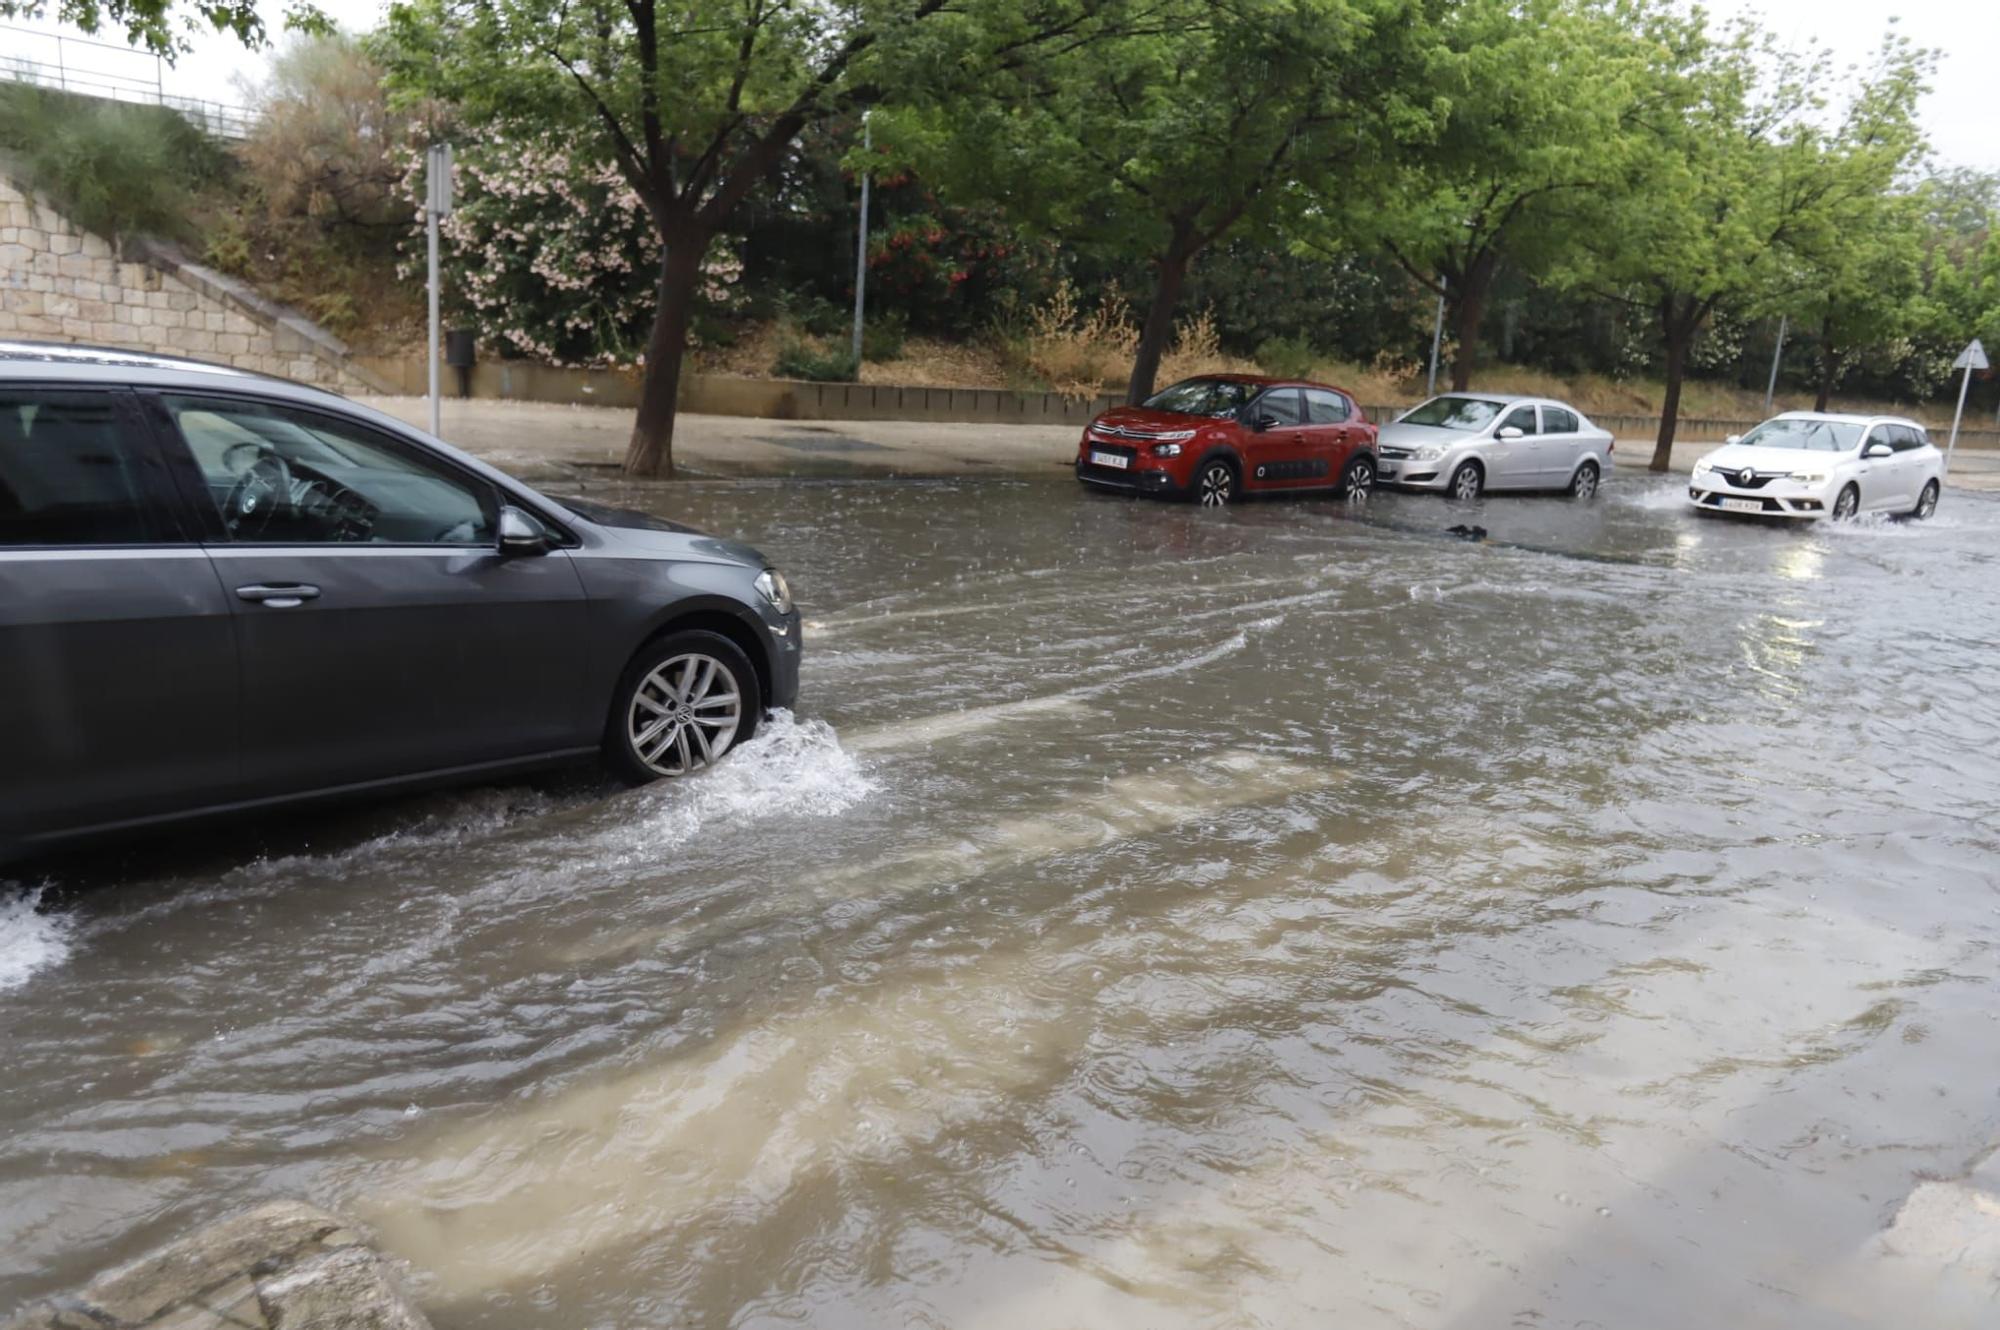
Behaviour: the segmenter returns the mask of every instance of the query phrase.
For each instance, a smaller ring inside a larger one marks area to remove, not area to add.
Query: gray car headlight
[[[1423,461],[1436,461],[1444,455],[1445,449],[1438,445],[1425,445],[1418,448],[1413,455],[1414,460]]]
[[[781,572],[774,568],[769,568],[760,573],[754,583],[756,590],[781,614],[790,614],[794,607],[787,581]]]

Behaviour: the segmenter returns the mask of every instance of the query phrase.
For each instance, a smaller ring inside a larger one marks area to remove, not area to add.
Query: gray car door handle
[[[307,600],[316,599],[320,594],[320,588],[309,584],[298,583],[294,584],[256,584],[238,587],[236,593],[240,599],[279,608],[294,608]]]

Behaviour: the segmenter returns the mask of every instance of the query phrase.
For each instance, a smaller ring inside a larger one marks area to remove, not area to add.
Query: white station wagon
[[[1863,512],[1883,512],[1927,518],[1936,510],[1943,479],[1943,455],[1929,440],[1924,427],[1907,418],[1789,411],[1763,423],[1744,436],[1732,436],[1722,448],[1703,457],[1693,469],[1688,500],[1697,511],[1798,519],[1850,519]]]
[[[1533,397],[1456,393],[1435,397],[1406,412],[1378,432],[1379,484],[1444,492],[1461,501],[1475,500],[1486,490],[1566,491],[1576,498],[1591,498],[1610,469],[1613,437],[1566,403]]]

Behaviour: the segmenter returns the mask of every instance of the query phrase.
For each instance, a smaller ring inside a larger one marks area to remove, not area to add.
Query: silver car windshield
[[[1504,403],[1470,397],[1442,396],[1427,401],[1400,418],[1397,423],[1428,426],[1464,432],[1481,430],[1501,412]]]
[[[1860,440],[1860,426],[1844,422],[1803,419],[1775,419],[1759,425],[1738,442],[1746,446],[1836,452],[1852,450]]]

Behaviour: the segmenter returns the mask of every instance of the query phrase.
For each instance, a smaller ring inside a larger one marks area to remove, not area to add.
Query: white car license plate
[[[1118,469],[1127,469],[1130,465],[1130,459],[1117,454],[1099,451],[1092,451],[1090,457],[1091,463]]]
[[[1723,497],[1721,501],[1721,507],[1730,511],[1753,513],[1761,513],[1765,511],[1762,501]]]

